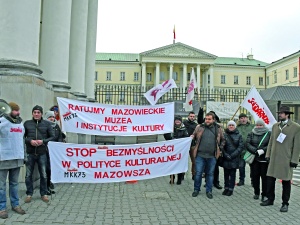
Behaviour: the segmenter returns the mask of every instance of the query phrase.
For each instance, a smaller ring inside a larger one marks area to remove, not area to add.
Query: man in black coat
[[[24,136],[25,140],[27,156],[26,167],[26,174],[25,181],[27,190],[26,192],[27,196],[25,200],[25,204],[31,202],[32,197],[33,193],[33,182],[32,177],[34,170],[35,163],[39,164],[38,165],[40,177],[40,193],[42,201],[49,202],[47,194],[47,176],[46,172],[47,160],[47,152],[48,150],[47,145],[49,141],[53,141],[55,137],[54,134],[53,129],[50,122],[42,119],[43,109],[41,106],[35,105],[32,110],[32,114],[33,118],[31,120],[27,120],[24,124],[25,132]]]
[[[188,119],[183,121],[183,123],[185,126],[190,137],[192,135],[197,125],[195,114],[192,110],[190,113],[189,111]],[[196,143],[192,142],[190,147],[190,151],[189,152],[192,165],[191,170],[192,174],[192,178],[194,181],[194,177],[196,173],[195,164],[195,158],[193,156],[193,150],[195,146],[195,144]]]

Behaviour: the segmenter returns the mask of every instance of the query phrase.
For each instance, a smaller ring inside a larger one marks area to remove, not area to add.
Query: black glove
[[[298,164],[290,162],[290,167],[297,168],[297,166]]]
[[[269,163],[270,159],[271,158],[267,157],[266,158],[267,163]]]
[[[230,155],[226,153],[224,153],[224,157],[228,160],[231,160],[232,159]]]

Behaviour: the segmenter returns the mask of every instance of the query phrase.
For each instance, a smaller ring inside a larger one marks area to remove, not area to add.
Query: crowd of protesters
[[[231,120],[228,122],[226,127],[223,127],[218,117],[214,111],[207,112],[203,119],[203,110],[201,107],[196,120],[195,112],[189,112],[187,120],[182,121],[181,117],[175,115],[174,124],[174,132],[169,134],[164,135],[166,140],[177,138],[182,138],[188,135],[192,138],[192,143],[189,149],[189,153],[191,161],[191,166],[192,178],[194,182],[192,197],[196,197],[200,194],[202,182],[202,178],[206,178],[204,186],[207,198],[213,199],[212,191],[214,187],[218,189],[223,189],[219,182],[219,167],[223,167],[224,175],[224,189],[221,195],[228,196],[233,196],[235,185],[240,186],[245,185],[245,172],[246,162],[249,163],[251,184],[253,188],[253,198],[257,200],[261,199],[260,206],[268,206],[273,205],[275,198],[275,183],[276,179],[282,180],[282,205],[279,212],[287,212],[288,208],[291,191],[291,183],[293,172],[293,168],[297,167],[299,161],[300,147],[300,125],[291,120],[290,115],[293,114],[288,106],[281,106],[278,112],[279,122],[273,125],[272,130],[268,129],[263,119],[257,119],[254,124],[251,124],[246,114],[240,113],[238,122]],[[180,185],[185,174],[178,174],[178,179],[177,184]],[[174,183],[174,175],[170,175],[170,184]],[[239,179],[237,183],[236,179],[236,174],[238,169],[239,171]]]

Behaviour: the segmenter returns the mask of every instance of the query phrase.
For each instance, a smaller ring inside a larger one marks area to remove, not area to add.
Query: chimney
[[[247,57],[247,59],[252,60],[253,58],[253,54],[248,54]]]

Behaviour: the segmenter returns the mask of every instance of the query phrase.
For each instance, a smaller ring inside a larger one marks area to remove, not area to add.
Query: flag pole
[[[233,120],[238,111],[241,107],[240,105],[232,117],[231,120]]]

